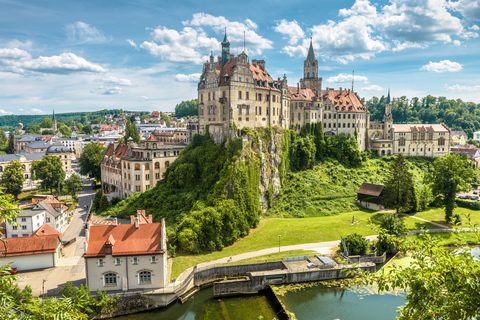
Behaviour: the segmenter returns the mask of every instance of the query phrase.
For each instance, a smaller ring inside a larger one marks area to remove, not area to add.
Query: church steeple
[[[230,44],[227,38],[227,34],[226,29],[225,27],[225,34],[224,39],[221,44],[222,46],[222,66],[225,65],[229,58],[230,52]]]
[[[313,48],[312,37],[311,40],[309,49],[308,53],[307,58],[306,60],[309,61],[313,61],[317,60],[315,58],[314,50]]]
[[[55,116],[55,113],[53,109],[52,123],[52,127],[54,132],[58,131],[57,130],[57,124]]]

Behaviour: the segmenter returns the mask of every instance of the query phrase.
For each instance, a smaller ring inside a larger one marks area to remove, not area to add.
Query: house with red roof
[[[161,116],[159,112],[160,111],[152,111],[152,113],[150,115],[150,120],[154,122],[154,121],[159,120]]]
[[[0,246],[0,264],[12,263],[11,267],[15,267],[20,271],[39,269],[43,269],[57,266],[58,260],[61,256],[61,251],[62,247],[61,242],[62,234],[47,224],[44,224],[28,237],[9,238],[5,238],[6,248],[4,246]]]
[[[94,225],[89,222],[86,231],[85,254],[84,254],[87,284],[92,290],[123,291],[148,289],[152,290],[167,286],[167,254],[165,222],[163,218],[161,223],[151,223],[151,217],[145,217],[144,212],[140,212],[133,220],[133,224],[119,224],[115,221],[112,225]]]

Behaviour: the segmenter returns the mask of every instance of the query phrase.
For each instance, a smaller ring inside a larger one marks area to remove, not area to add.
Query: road
[[[63,233],[62,241],[67,241],[76,238],[77,241],[65,247],[62,251],[62,256],[58,261],[57,267],[42,270],[27,272],[18,272],[19,279],[17,283],[22,290],[27,285],[31,285],[33,296],[38,296],[42,294],[42,282],[45,281],[45,294],[50,295],[57,295],[59,288],[69,281],[75,286],[79,286],[85,283],[84,259],[83,259],[85,235],[84,226],[88,214],[84,207],[86,204],[90,208],[94,195],[92,188],[93,179],[82,179],[85,185],[79,194],[79,206],[74,212],[71,223]]]

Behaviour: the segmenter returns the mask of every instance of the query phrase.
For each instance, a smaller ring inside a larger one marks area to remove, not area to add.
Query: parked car
[[[471,196],[470,199],[473,200],[478,200],[478,196]]]

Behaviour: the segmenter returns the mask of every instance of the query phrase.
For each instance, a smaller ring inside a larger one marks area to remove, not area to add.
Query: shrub
[[[365,254],[368,247],[368,243],[367,239],[363,236],[359,234],[355,233],[348,235],[344,238],[345,243],[347,246],[349,255],[360,255]],[[344,252],[343,242],[341,242],[340,245],[340,251]]]

